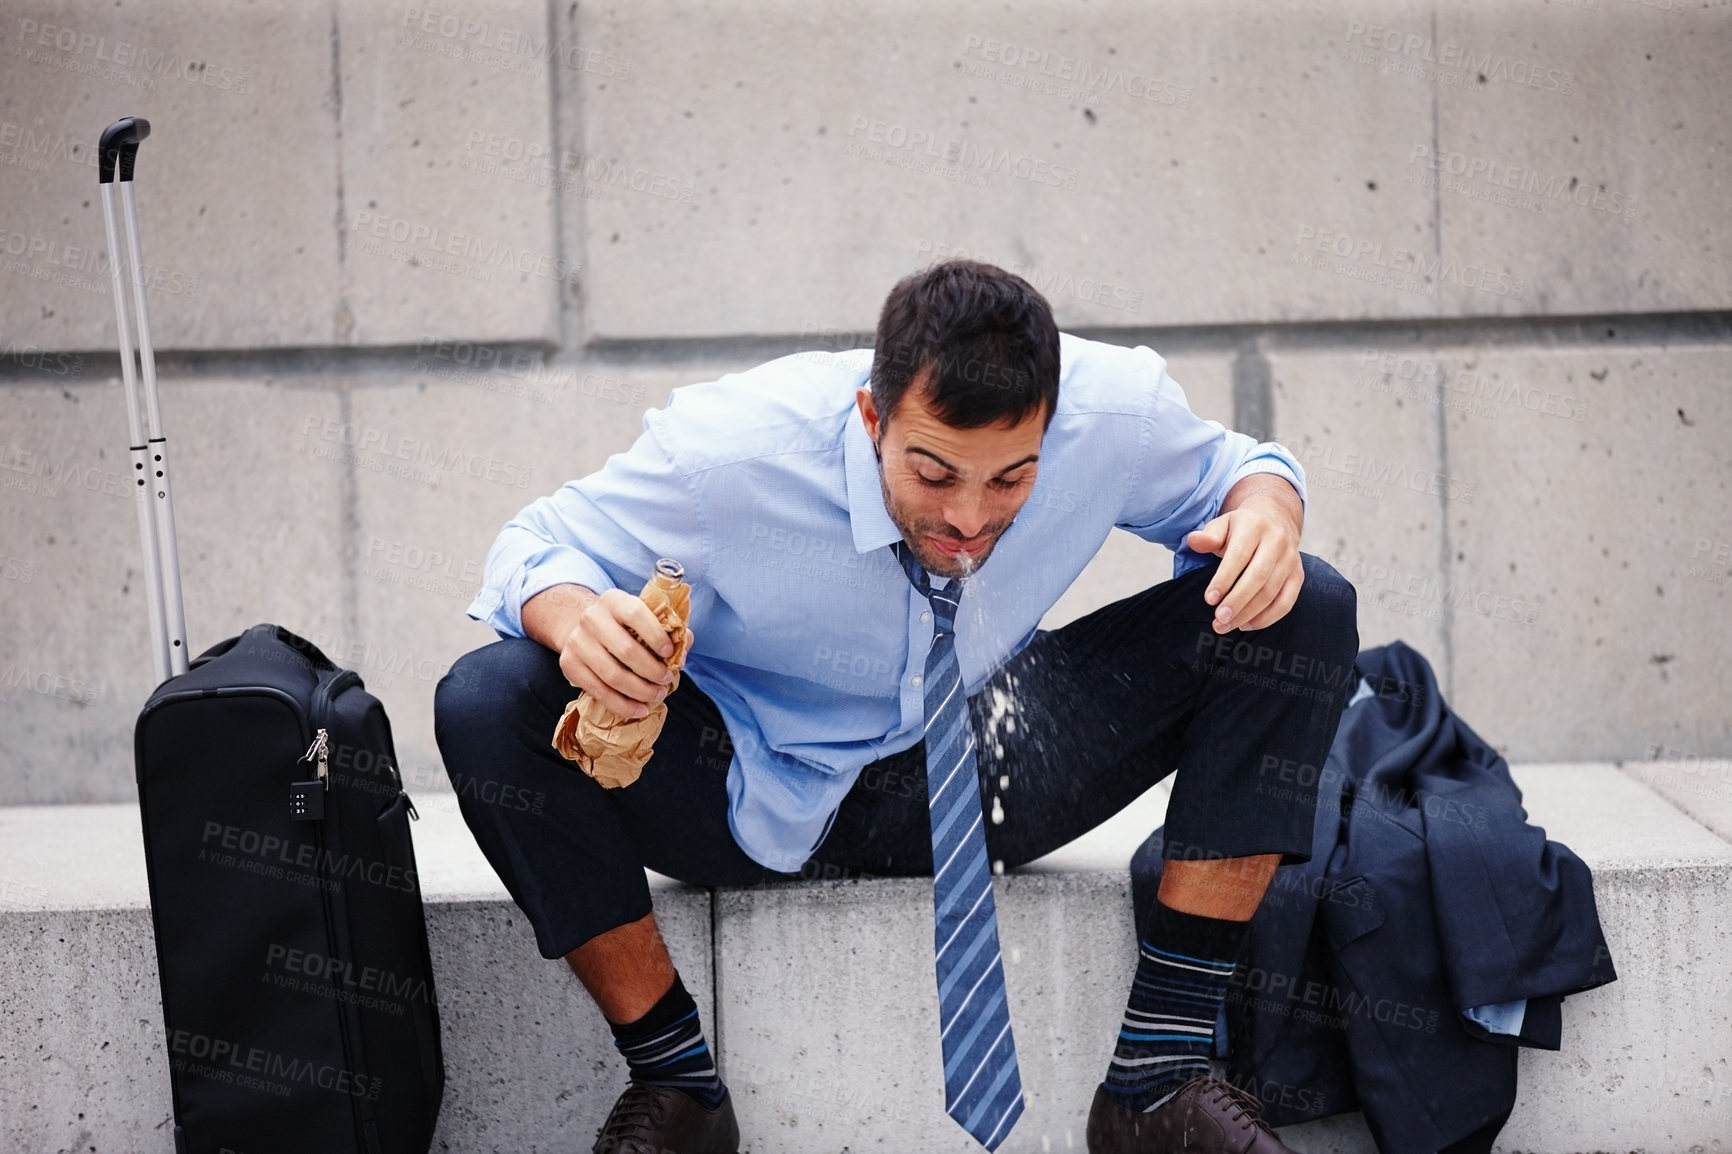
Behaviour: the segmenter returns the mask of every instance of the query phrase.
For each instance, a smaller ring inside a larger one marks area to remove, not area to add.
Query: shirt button
[[[922,676],[917,674],[911,677],[911,684],[917,688],[921,685],[923,680]]]
[[[920,620],[923,622],[929,621],[932,615],[930,611],[923,611],[920,616]]]

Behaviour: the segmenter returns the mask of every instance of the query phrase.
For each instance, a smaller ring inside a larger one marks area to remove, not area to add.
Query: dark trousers
[[[1306,576],[1300,596],[1286,617],[1264,630],[1216,635],[1203,592],[1220,559],[1037,636],[970,697],[985,808],[1001,807],[1004,820],[984,823],[988,854],[1009,869],[1040,857],[1107,820],[1161,779],[1177,771],[1167,813],[1166,857],[1207,859],[1278,853],[1289,863],[1309,858],[1317,778],[1296,768],[1322,765],[1355,680],[1356,596],[1353,587],[1325,561],[1301,553]],[[688,676],[668,699],[667,721],[639,781],[620,790],[604,790],[549,744],[560,713],[576,693],[560,672],[556,655],[532,640],[494,642],[461,658],[436,689],[436,736],[464,816],[481,848],[533,925],[542,955],[557,958],[601,933],[642,918],[652,910],[644,869],[703,886],[741,886],[805,876],[914,876],[932,873],[923,744],[867,765],[843,801],[830,831],[800,874],[771,872],[738,847],[727,825],[726,773],[733,752],[717,709]]]

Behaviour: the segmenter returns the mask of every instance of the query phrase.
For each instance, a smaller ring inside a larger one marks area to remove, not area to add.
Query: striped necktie
[[[929,600],[934,620],[934,636],[923,675],[928,793],[934,867],[935,951],[947,1114],[990,1151],[1003,1141],[1022,1112],[1024,1105],[1009,1015],[989,863],[986,850],[974,738],[955,649],[954,623],[963,584],[954,578],[941,589],[932,589],[926,574],[904,542],[892,547],[914,587]]]

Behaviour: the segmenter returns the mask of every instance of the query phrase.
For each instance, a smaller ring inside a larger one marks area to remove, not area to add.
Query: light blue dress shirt
[[[745,853],[771,870],[796,872],[821,842],[842,799],[867,763],[916,744],[923,727],[922,669],[933,631],[927,602],[910,585],[889,546],[901,537],[884,506],[876,456],[856,406],[855,391],[868,382],[871,350],[800,353],[672,392],[666,408],[646,411],[642,436],[598,471],[530,504],[504,527],[487,556],[484,584],[468,611],[506,637],[522,637],[521,606],[556,583],[639,592],[660,556],[680,561],[692,588],[692,647],[685,672],[719,707],[735,751],[727,776],[730,829]],[[1303,469],[1287,450],[1196,417],[1157,353],[1061,335],[1060,393],[1028,500],[967,586],[956,623],[957,653],[968,694],[1032,639],[1040,620],[1091,560],[1115,525],[1174,551],[1174,576],[1208,561],[1184,546],[1184,536],[1213,518],[1230,487],[1253,472],[1281,475],[1305,498]]]

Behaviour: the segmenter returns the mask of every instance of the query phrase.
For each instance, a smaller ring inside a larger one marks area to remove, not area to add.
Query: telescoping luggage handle
[[[163,432],[139,241],[133,181],[136,153],[151,129],[146,119],[130,117],[115,122],[102,133],[99,145],[99,178],[130,433],[130,452],[141,542],[144,556],[144,580],[152,648],[158,682],[188,670],[188,652],[172,500],[171,473],[167,443]],[[128,316],[123,268],[130,270],[138,341],[138,365],[135,371],[131,326]],[[126,230],[126,251],[122,254],[116,227],[114,191],[117,186]],[[143,414],[140,410],[139,375],[143,384]]]

